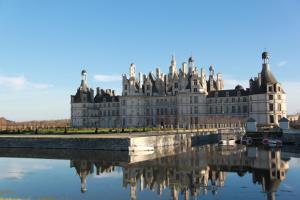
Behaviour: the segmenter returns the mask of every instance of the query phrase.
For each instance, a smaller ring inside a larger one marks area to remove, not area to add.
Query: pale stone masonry
[[[82,82],[75,95],[71,95],[71,123],[72,127],[156,127],[161,126],[175,128],[180,127],[189,128],[198,127],[206,123],[218,123],[222,118],[222,123],[228,122],[233,119],[240,119],[245,122],[247,118],[253,118],[260,126],[277,125],[281,118],[286,117],[286,95],[281,84],[277,80],[271,72],[269,64],[269,54],[266,52],[262,52],[262,70],[257,77],[249,79],[249,88],[244,89],[242,86],[238,85],[233,89],[229,90],[224,90],[224,84],[220,73],[215,74],[214,66],[210,66],[208,75],[206,75],[205,68],[198,69],[193,58],[189,58],[187,64],[185,61],[178,71],[175,56],[172,56],[168,74],[163,74],[158,66],[155,73],[143,74],[139,73],[138,78],[136,77],[135,68],[135,64],[132,63],[129,68],[129,76],[122,74],[122,96],[117,96],[114,91],[109,89],[104,91],[97,88],[97,93],[94,97],[94,91],[87,86],[87,74],[85,70],[82,71]]]

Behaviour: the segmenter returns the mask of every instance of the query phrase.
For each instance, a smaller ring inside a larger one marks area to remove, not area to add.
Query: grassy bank
[[[99,134],[120,133],[130,133],[143,132],[158,131],[165,130],[167,131],[172,129],[168,129],[148,128],[98,128],[74,128],[66,127],[64,128],[46,128],[26,129],[6,130],[2,130],[1,129],[0,134]]]

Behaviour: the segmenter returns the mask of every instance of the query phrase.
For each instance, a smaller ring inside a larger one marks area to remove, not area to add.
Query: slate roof
[[[238,96],[238,91],[240,92],[240,96],[248,96],[249,94],[249,89],[243,90],[245,89],[240,90],[234,89],[230,90],[227,90],[213,91],[208,92],[208,93],[207,97],[210,98],[215,97],[216,93],[217,93],[217,97],[227,97],[226,93],[227,95],[227,92],[229,97],[233,97]]]
[[[248,122],[256,122],[256,120],[250,117],[247,121]]]
[[[91,93],[89,90],[85,91],[86,90],[81,90],[81,88],[78,88],[76,94],[74,96],[74,103],[81,103],[81,96],[84,94],[88,95],[87,96],[87,102],[91,102],[90,103],[92,102]]]
[[[96,103],[100,103],[104,102],[104,98],[105,98],[105,102],[119,102],[119,96],[111,96],[107,94],[105,95],[101,94],[97,94],[94,99],[95,104]]]
[[[290,121],[286,118],[284,117],[280,119],[279,122],[288,122]]]
[[[275,77],[272,73],[268,65],[264,64],[261,72],[262,84],[263,85],[270,84],[274,84],[278,83],[278,82]]]

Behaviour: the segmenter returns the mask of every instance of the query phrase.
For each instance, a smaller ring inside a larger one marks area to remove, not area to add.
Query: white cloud
[[[38,83],[32,82],[27,80],[24,75],[12,76],[8,76],[0,75],[0,89],[7,88],[15,90],[19,90],[31,88],[38,89],[45,89],[53,87],[54,86],[50,84]]]
[[[294,114],[298,112],[300,112],[300,106],[299,102],[300,98],[300,93],[298,92],[300,87],[300,82],[292,82],[288,81],[286,82],[282,82],[282,85],[287,95],[287,106],[288,114]]]
[[[112,172],[102,173],[99,175],[94,174],[93,177],[98,179],[105,178],[118,178],[123,177],[123,173],[120,171],[114,171]]]
[[[8,87],[16,89],[20,89],[24,88],[25,85],[27,81],[26,80],[24,76],[14,76],[8,77],[10,76],[4,76],[0,75],[0,87]]]
[[[47,160],[26,159],[24,158],[0,158],[1,163],[0,166],[1,173],[0,176],[0,180],[7,179],[21,179],[25,176],[29,174],[41,171],[49,170],[50,169],[54,166],[50,166],[51,162]]]
[[[282,61],[280,61],[277,65],[278,67],[282,67],[286,65],[288,62],[284,60]]]
[[[51,84],[47,84],[35,83],[31,83],[32,86],[36,89],[47,89],[53,87],[53,85]]]
[[[121,76],[119,75],[108,75],[98,74],[94,76],[94,79],[99,82],[108,82],[119,81],[121,80]]]

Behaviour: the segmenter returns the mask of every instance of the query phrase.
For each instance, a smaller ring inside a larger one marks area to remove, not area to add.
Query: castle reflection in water
[[[227,172],[236,172],[239,176],[243,176],[247,172],[252,173],[252,177],[253,183],[261,185],[262,189],[267,195],[267,199],[275,199],[275,194],[282,180],[284,180],[288,167],[288,159],[282,159],[281,150],[272,150],[262,149],[255,147],[247,147],[242,146],[232,147],[222,147],[214,145],[209,145],[198,148],[193,148],[172,156],[168,156],[144,161],[131,163],[100,160],[71,160],[70,166],[75,169],[81,180],[81,191],[84,192],[88,189],[86,181],[88,175],[96,174],[101,176],[102,173],[110,173],[116,170],[117,167],[122,167],[123,171],[123,187],[130,187],[130,198],[133,200],[137,199],[137,190],[142,191],[147,188],[158,194],[156,195],[161,195],[165,189],[169,188],[173,199],[175,200],[179,198],[179,192],[183,195],[185,199],[198,199],[199,196],[205,195],[210,191],[214,196],[225,184]]]

